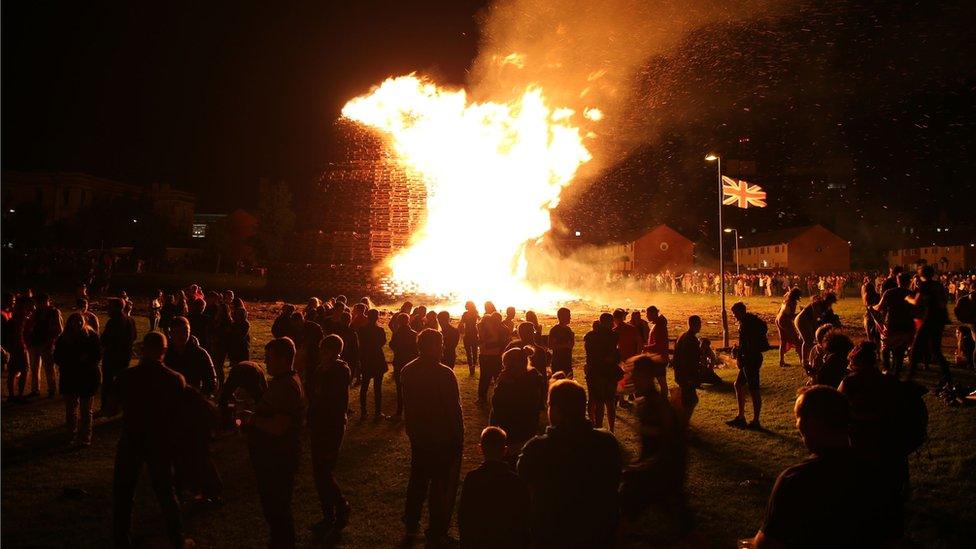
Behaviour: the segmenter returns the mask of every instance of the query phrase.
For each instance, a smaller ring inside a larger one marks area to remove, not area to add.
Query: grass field
[[[40,399],[26,405],[5,405],[2,409],[2,540],[8,547],[104,547],[110,545],[112,466],[120,422],[98,420],[93,447],[85,450],[66,450],[61,400]],[[734,415],[735,401],[730,385],[704,391],[692,422],[688,487],[701,536],[715,547],[733,547],[737,539],[752,535],[759,526],[771,485],[781,470],[806,456],[793,424],[792,407],[797,388],[805,381],[795,354],[789,355],[794,368],[778,368],[775,349],[767,354],[762,375],[764,433],[734,430],[722,423]],[[976,416],[972,407],[949,408],[928,395],[930,442],[911,460],[912,492],[908,533],[913,543],[925,547],[971,547],[976,535],[976,474]],[[341,545],[349,547],[388,547],[397,545],[403,536],[401,517],[409,465],[408,443],[400,423],[363,421],[351,417],[336,475],[354,509]],[[203,547],[262,547],[266,542],[266,528],[260,510],[245,446],[238,435],[221,436],[212,447],[224,481],[226,502],[218,508],[186,508],[186,531]],[[652,295],[620,306],[635,307],[656,304],[670,320],[671,337],[677,337],[688,314],[701,314],[706,320],[704,335],[720,342],[719,305],[715,296]],[[480,462],[476,441],[488,413],[474,406],[477,383],[462,364],[457,370],[465,414],[466,440],[462,474]],[[307,455],[296,483],[294,508],[301,544],[310,544],[308,527],[320,518]],[[162,526],[151,489],[144,478],[138,491],[133,531],[140,543],[153,546],[159,543]],[[667,518],[649,511],[625,540],[628,546],[670,546],[673,532]],[[273,304],[251,304],[253,349],[258,351],[269,338]],[[618,411],[617,436],[630,457],[637,448],[631,412]],[[846,299],[835,308],[853,335],[859,333],[861,309],[856,300]],[[774,345],[772,318],[779,303],[775,298],[749,298],[749,306],[770,322]],[[595,314],[578,313],[572,324],[579,339]],[[384,407],[391,411],[394,404],[393,385],[388,376],[384,389]],[[960,384],[975,385],[972,372],[954,371]],[[936,372],[922,372],[918,379],[931,387],[936,382]],[[582,379],[582,344],[576,344],[578,378]],[[735,368],[724,368],[719,373],[727,382],[735,378]],[[144,317],[138,320],[140,331],[147,329]],[[552,317],[544,317],[543,324],[551,325]]]

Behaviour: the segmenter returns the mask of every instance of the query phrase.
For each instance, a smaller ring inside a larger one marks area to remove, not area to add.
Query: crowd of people
[[[799,289],[802,295],[810,297],[831,292],[840,298],[857,296],[859,285],[869,278],[878,286],[884,281],[885,277],[875,272],[858,271],[816,274],[800,274],[777,271],[761,271],[757,272],[727,272],[725,276],[726,294],[738,297],[750,297],[757,296],[778,297],[792,289]],[[640,290],[668,293],[719,294],[721,286],[721,279],[717,272],[702,270],[679,272],[665,271],[656,274],[626,276],[620,273],[609,275],[607,282],[611,284],[630,281]],[[976,275],[971,272],[944,272],[938,275],[940,281],[945,287],[952,302],[976,289]]]
[[[148,308],[149,325],[135,366],[129,366],[137,336],[132,300],[123,293],[107,300],[108,320],[102,328],[83,295],[66,320],[46,294],[3,295],[2,332],[8,401],[39,397],[43,372],[49,397],[62,394],[71,444],[91,445],[95,395],[101,392],[99,415],[123,417],[112,486],[115,545],[127,548],[136,480],[146,464],[172,544],[184,546],[180,498],[220,503],[223,484],[209,447],[217,429],[239,429],[246,439],[272,547],[294,547],[296,536],[291,503],[304,437],[309,439],[314,480],[323,518],[311,527],[318,539],[332,543],[354,515],[335,474],[349,417],[357,415],[349,396],[358,384],[360,421],[401,421],[411,449],[403,516],[405,536],[419,536],[425,502],[429,516],[425,537],[435,547],[455,544],[449,533],[456,501],[461,545],[473,547],[611,547],[646,508],[653,506],[674,516],[679,538],[695,539],[695,521],[685,493],[686,440],[701,385],[723,382],[713,369],[720,364],[696,314],[684,320],[673,346],[667,318],[655,305],[631,313],[622,309],[600,314],[582,338],[584,384],[575,381],[573,352],[578,342],[569,308],[559,308],[554,326],[544,331],[536,314],[469,302],[456,324],[450,313],[407,302],[395,314],[383,315],[368,299],[310,298],[304,306],[285,304],[273,322],[262,365],[253,360],[248,305],[232,291],[206,292],[197,285],[153,296]],[[903,506],[908,494],[908,456],[925,441],[923,389],[910,380],[918,365],[938,364],[945,385],[952,377],[940,343],[948,318],[948,289],[929,266],[914,275],[894,270],[879,282],[866,276],[860,291],[865,305],[865,340],[857,344],[837,329],[835,289],[819,287],[808,305],[800,308],[804,290],[767,279],[762,287],[786,294],[775,324],[780,334],[780,365],[794,346],[810,380],[795,402],[796,425],[813,457],[779,475],[754,545],[861,546],[899,540],[904,534]],[[767,324],[740,301],[730,307],[739,331],[730,353],[737,367],[735,416],[727,422],[730,427],[762,431],[760,371],[770,344]],[[460,479],[465,423],[457,373],[462,357],[470,378],[478,377],[477,405],[489,412],[479,445],[485,461]],[[973,367],[971,326],[976,320],[976,291],[956,297],[954,311],[961,323],[957,364]],[[627,464],[615,437],[617,406],[632,409],[640,445],[637,460]],[[383,414],[382,384],[391,368],[396,398],[394,414]],[[667,369],[673,369],[674,386],[668,386]]]

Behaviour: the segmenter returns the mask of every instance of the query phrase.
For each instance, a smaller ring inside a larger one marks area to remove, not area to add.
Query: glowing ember
[[[386,80],[367,95],[348,101],[341,113],[346,117],[388,134],[392,148],[402,165],[421,174],[427,186],[427,222],[413,237],[412,244],[389,261],[394,282],[417,292],[457,299],[494,299],[504,303],[537,303],[567,297],[550,289],[530,288],[525,281],[525,246],[551,228],[550,210],[558,204],[561,189],[570,183],[580,166],[591,158],[579,129],[570,123],[575,113],[569,109],[555,109],[547,104],[541,88],[527,88],[519,99],[508,103],[469,103],[464,91],[444,89],[411,75]]]

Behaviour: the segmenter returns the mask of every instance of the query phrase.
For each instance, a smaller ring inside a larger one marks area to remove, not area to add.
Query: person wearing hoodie
[[[190,323],[185,317],[174,317],[170,323],[169,336],[169,346],[164,358],[164,364],[169,368],[183,375],[187,385],[191,386],[199,390],[203,395],[213,395],[217,388],[217,378],[213,363],[208,352],[202,348],[196,337],[190,335]]]

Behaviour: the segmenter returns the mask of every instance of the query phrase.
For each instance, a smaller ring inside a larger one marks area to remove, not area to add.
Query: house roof
[[[690,242],[694,242],[690,239],[689,239],[681,233],[670,226],[662,223],[654,226],[642,232],[635,237],[633,241],[639,240],[645,236],[656,232],[663,229],[671,232],[675,234],[679,237]]]
[[[817,227],[828,230],[819,225],[809,225],[784,229],[748,236],[745,238],[741,247],[752,247],[773,245],[787,243]]]

